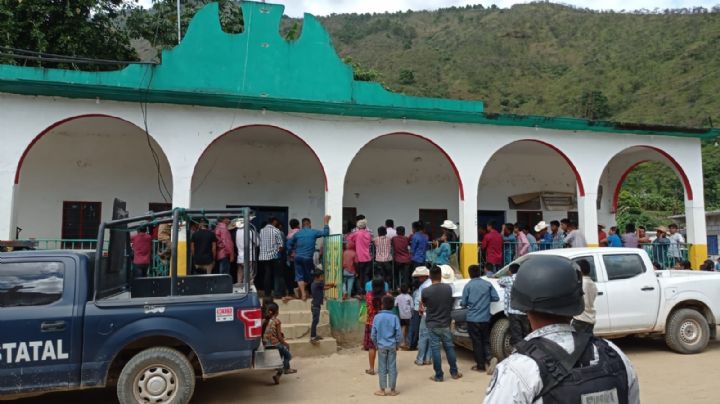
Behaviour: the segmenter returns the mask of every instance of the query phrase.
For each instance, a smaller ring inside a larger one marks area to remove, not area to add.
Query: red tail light
[[[253,338],[257,338],[261,337],[262,331],[262,314],[261,309],[257,308],[258,309],[237,309],[237,318],[243,322],[245,330],[245,335],[247,339]]]

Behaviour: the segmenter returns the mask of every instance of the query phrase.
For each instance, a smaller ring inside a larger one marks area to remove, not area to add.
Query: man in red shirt
[[[394,275],[395,279],[400,279],[399,284],[404,285],[409,287],[411,284],[411,279],[410,264],[411,260],[409,248],[409,238],[405,234],[405,229],[402,225],[396,228],[396,235],[391,240],[394,262],[395,260],[395,273]]]
[[[599,246],[603,247],[607,247],[608,245],[608,236],[606,232],[604,231],[605,227],[602,225],[598,225],[598,236]]]
[[[497,231],[495,222],[490,221],[487,225],[487,232],[482,240],[482,250],[485,251],[486,263],[493,265],[495,272],[502,268],[503,262],[503,239],[499,232]]]
[[[147,275],[151,260],[152,238],[147,232],[147,228],[143,227],[138,229],[136,234],[131,237],[131,245],[133,252],[133,278],[146,277]]]

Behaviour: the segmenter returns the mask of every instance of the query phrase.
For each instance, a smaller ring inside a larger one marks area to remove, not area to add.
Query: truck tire
[[[706,347],[709,341],[710,331],[707,319],[699,312],[693,309],[680,309],[673,312],[670,316],[666,329],[665,340],[668,347],[673,351],[684,354],[694,354],[702,352]]]
[[[490,347],[492,356],[497,358],[500,361],[506,358],[512,352],[512,348],[510,344],[509,321],[507,318],[501,318],[496,321],[491,328],[490,337]]]
[[[144,350],[132,357],[123,368],[120,374],[117,385],[117,394],[120,404],[152,403],[163,404],[187,404],[193,395],[195,384],[195,374],[192,366],[186,357],[177,350],[165,347],[156,347]]]

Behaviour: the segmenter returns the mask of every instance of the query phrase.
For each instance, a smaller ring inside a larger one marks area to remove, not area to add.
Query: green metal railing
[[[343,256],[343,235],[340,234],[323,237],[322,260],[323,269],[325,273],[325,284],[333,283],[336,286],[325,291],[325,297],[329,299],[338,299],[342,297],[343,283],[342,254]]]
[[[655,242],[651,243],[641,243],[639,247],[647,252],[654,264],[658,264],[663,269],[682,269],[685,262],[689,262],[689,252],[690,244],[680,244],[660,243]]]

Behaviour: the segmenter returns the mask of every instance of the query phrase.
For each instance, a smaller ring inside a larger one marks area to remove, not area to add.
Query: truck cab
[[[259,300],[252,286],[247,283],[233,285],[230,275],[178,275],[178,258],[188,250],[181,248],[180,231],[198,217],[214,217],[239,214],[248,220],[248,210],[196,211],[177,209],[173,211],[137,218],[121,219],[102,224],[95,251],[29,251],[0,253],[0,313],[3,331],[0,337],[0,396],[18,397],[46,392],[80,389],[116,385],[119,399],[122,404],[141,402],[184,404],[192,397],[196,378],[208,378],[250,368],[276,369],[281,364],[278,352],[265,351],[261,345],[262,319]],[[173,228],[169,273],[165,276],[133,278],[131,267],[132,251],[129,247],[129,232],[149,224],[169,223]],[[181,272],[191,273],[189,266]]]

